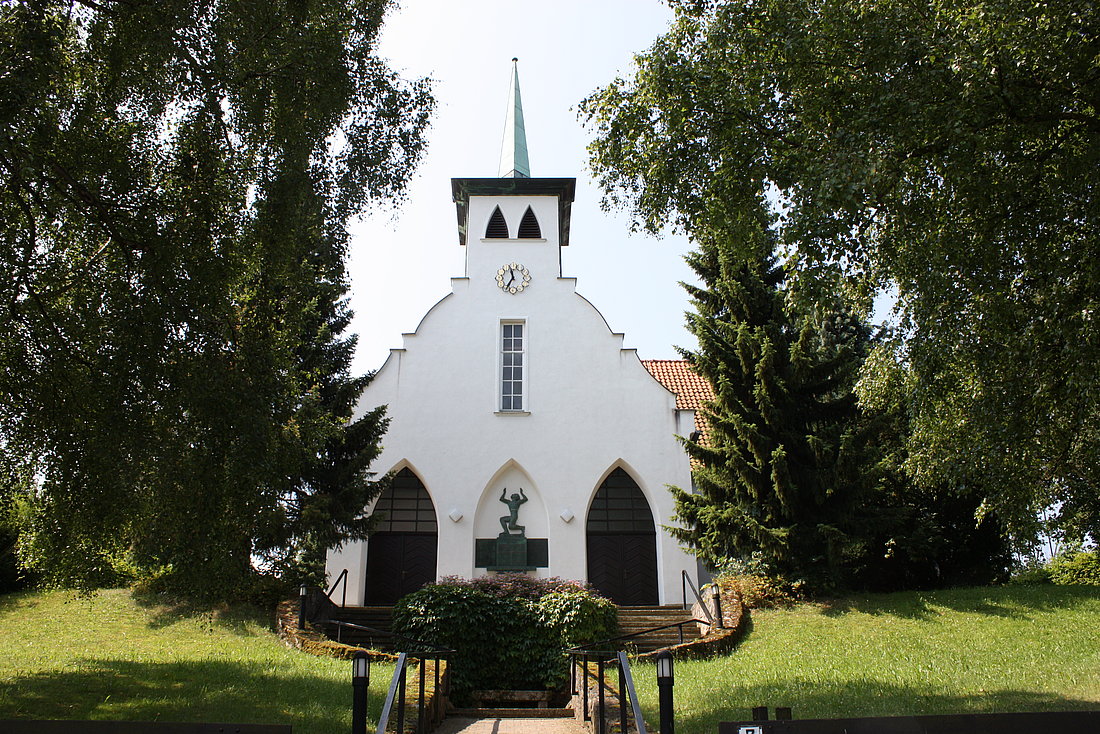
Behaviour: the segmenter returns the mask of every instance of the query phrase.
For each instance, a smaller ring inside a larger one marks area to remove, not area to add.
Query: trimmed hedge
[[[425,587],[399,600],[393,611],[394,632],[456,650],[450,661],[451,697],[458,705],[467,705],[472,690],[564,690],[568,679],[568,662],[563,652],[566,648],[616,636],[618,629],[616,606],[579,582],[556,579],[535,579],[522,574],[501,574],[469,580],[451,577]]]

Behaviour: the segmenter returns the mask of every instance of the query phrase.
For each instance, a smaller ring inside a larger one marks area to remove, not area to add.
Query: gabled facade
[[[530,574],[586,580],[622,605],[679,602],[682,570],[694,574],[695,563],[662,528],[672,522],[673,504],[665,485],[691,486],[689,460],[675,437],[695,431],[695,411],[677,407],[677,397],[654,377],[591,303],[575,292],[575,280],[561,273],[561,248],[568,246],[575,179],[528,178],[526,144],[507,161],[510,177],[452,180],[460,246],[466,248],[466,273],[452,280],[452,292],[435,305],[387,360],[361,398],[359,412],[387,404],[391,422],[375,470],[396,473],[395,487],[373,509],[386,517],[382,526],[367,542],[348,544],[329,553],[328,569],[331,579],[347,567],[349,603],[387,604],[425,583],[449,575],[472,577],[504,569],[526,569]],[[517,557],[501,544],[523,537],[524,548]],[[513,73],[514,117],[522,121],[517,81]]]

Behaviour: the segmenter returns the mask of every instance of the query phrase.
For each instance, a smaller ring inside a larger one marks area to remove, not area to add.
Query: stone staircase
[[[392,625],[392,606],[348,606],[334,608],[331,617],[338,620],[388,632]],[[347,644],[385,650],[393,647],[391,636],[376,636],[366,631],[328,623],[325,634],[330,638]]]
[[[619,624],[622,630],[621,634],[626,635],[691,619],[690,611],[683,609],[679,606],[619,606],[618,611]],[[673,627],[639,636],[625,641],[626,648],[632,648],[638,652],[648,652],[697,639],[700,635],[697,624],[684,624],[681,628]],[[684,630],[681,641],[680,629]]]
[[[635,633],[680,622],[692,618],[690,612],[678,606],[619,606],[618,619],[623,635]],[[683,640],[679,628],[674,627],[642,635],[626,641],[625,647],[641,652],[648,652],[696,639],[700,636],[697,624],[685,624],[683,628]],[[332,615],[334,619],[389,632],[392,624],[392,606],[349,606],[334,608]],[[382,649],[392,649],[391,637],[373,635],[367,631],[330,624],[326,626],[326,633],[330,638],[347,644]]]

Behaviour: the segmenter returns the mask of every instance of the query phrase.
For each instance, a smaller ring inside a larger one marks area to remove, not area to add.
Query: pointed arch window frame
[[[438,533],[439,520],[434,501],[419,475],[406,465],[394,475],[390,485],[380,496],[372,508],[372,514],[379,513],[378,521],[374,529],[376,533],[396,532],[413,533]]]
[[[502,212],[499,205],[496,205],[487,222],[484,239],[510,239],[510,234],[507,221]],[[499,233],[503,230],[503,234]]]
[[[617,466],[604,477],[589,503],[585,524],[586,532],[594,532],[604,534],[657,534],[656,520],[651,503],[638,482],[630,472],[621,466]]]
[[[541,227],[532,207],[528,205],[521,220],[517,233],[517,239],[535,239],[539,240],[543,239],[541,231]]]

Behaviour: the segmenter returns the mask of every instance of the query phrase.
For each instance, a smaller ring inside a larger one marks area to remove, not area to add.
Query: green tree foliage
[[[598,135],[591,149],[593,166],[611,200],[632,205],[639,225],[658,231],[669,219],[690,232],[714,220],[751,216],[766,201],[780,208],[775,233],[809,296],[820,273],[841,270],[862,298],[884,287],[896,289],[904,339],[886,346],[866,380],[887,380],[889,370],[903,370],[912,377],[912,434],[907,468],[927,487],[940,483],[982,485],[986,502],[1024,538],[1033,531],[1039,508],[1057,503],[1067,532],[1077,535],[1100,532],[1098,401],[1100,362],[1097,186],[1100,181],[1100,121],[1097,104],[1100,10],[1089,0],[952,0],[937,3],[876,0],[729,0],[672,0],[677,17],[671,30],[640,56],[633,78],[615,81],[586,100],[581,108]]]
[[[700,348],[684,354],[715,388],[715,400],[703,414],[710,427],[706,440],[686,444],[696,463],[694,492],[673,489],[683,528],[671,531],[715,568],[727,567],[730,559],[755,559],[767,572],[820,589],[840,586],[887,590],[989,582],[1003,577],[1009,563],[1003,529],[992,514],[975,528],[975,514],[982,495],[967,487],[942,484],[929,488],[915,486],[903,471],[908,433],[906,403],[900,401],[872,410],[856,406],[856,378],[873,342],[868,329],[838,302],[801,312],[771,255],[749,260],[722,239],[706,238],[688,259],[702,285],[688,286],[695,308],[688,321]]]
[[[877,428],[873,470],[877,478],[875,492],[868,496],[861,512],[867,520],[862,552],[852,560],[851,574],[860,587],[883,591],[920,588],[938,588],[1004,582],[1013,562],[1007,530],[995,512],[986,512],[976,519],[986,494],[982,485],[959,484],[943,481],[927,486],[916,484],[904,469],[908,454],[909,421],[908,402],[901,402],[875,409],[862,406],[862,414],[872,416]]]
[[[557,579],[534,579],[522,574],[500,574],[471,580],[451,578],[427,586],[399,600],[394,609],[394,629],[402,635],[456,651],[450,658],[452,698],[461,704],[469,703],[469,693],[474,690],[531,689],[564,691],[568,678],[567,660],[561,652],[570,647],[611,638],[618,630],[616,606],[577,582]]]
[[[1071,551],[1060,555],[1051,560],[1048,569],[1050,579],[1053,583],[1061,585],[1085,585],[1100,586],[1100,551],[1094,549],[1090,551],[1082,550]]]
[[[324,0],[261,3],[165,0],[135,2],[42,0],[0,6],[0,256],[6,275],[0,285],[0,446],[7,466],[24,467],[34,479],[21,547],[23,561],[59,584],[95,584],[116,580],[121,567],[193,594],[225,597],[251,575],[256,557],[282,569],[316,562],[320,548],[367,530],[358,512],[377,489],[366,472],[386,423],[380,411],[351,422],[352,402],[365,381],[348,373],[354,338],[342,335],[350,317],[345,301],[346,220],[370,204],[398,196],[423,150],[423,133],[432,104],[426,81],[404,83],[373,52],[388,1]]]
[[[6,593],[20,589],[30,584],[34,579],[20,566],[18,556],[18,540],[21,524],[21,515],[26,505],[28,478],[17,471],[0,465],[0,594]]]
[[[695,493],[674,489],[678,516],[685,526],[671,532],[711,564],[759,552],[769,569],[791,578],[803,578],[818,587],[847,583],[846,570],[865,530],[859,510],[873,486],[865,451],[873,427],[861,419],[853,391],[855,376],[870,341],[866,328],[839,309],[792,320],[785,311],[781,272],[769,254],[747,261],[721,238],[707,238],[688,259],[703,285],[687,287],[696,309],[687,320],[700,345],[697,351],[684,353],[696,370],[714,385],[715,401],[704,414],[710,427],[708,440],[686,444],[698,467],[694,473]]]

